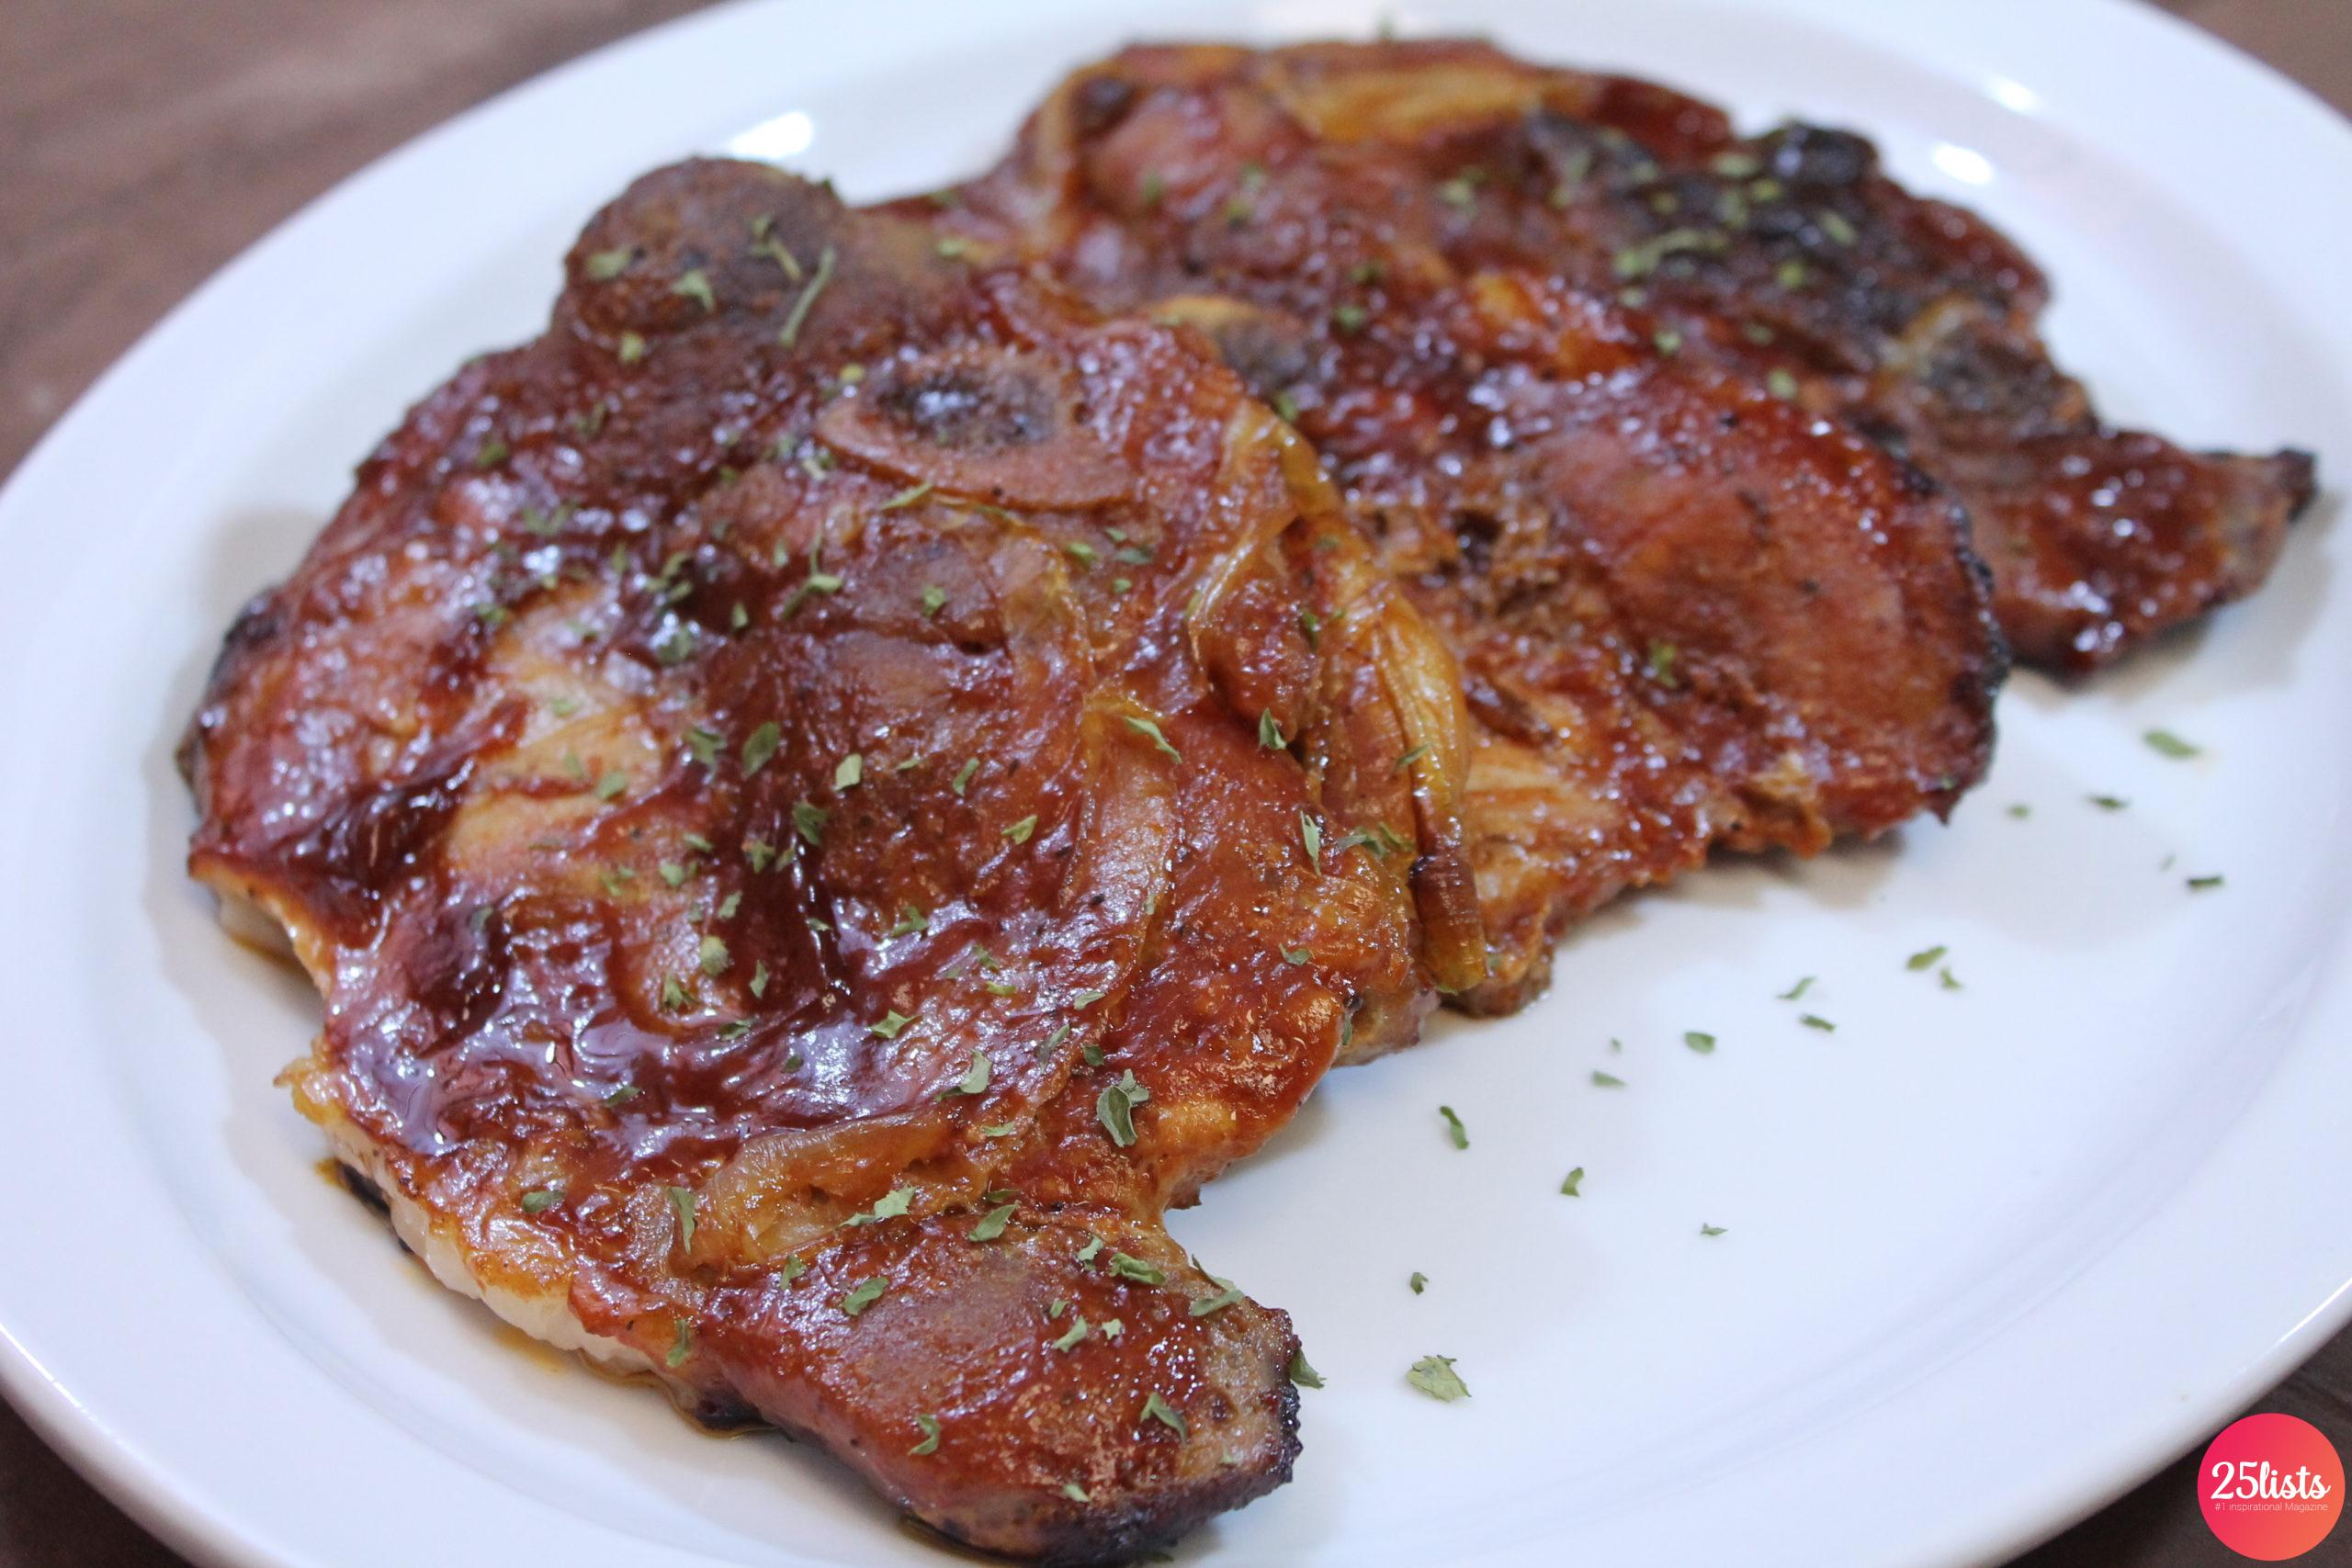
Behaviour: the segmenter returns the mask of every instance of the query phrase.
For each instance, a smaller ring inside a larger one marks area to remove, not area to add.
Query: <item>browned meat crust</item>
[[[1540,76],[1463,45],[1253,52],[1222,48],[1132,50],[1061,85],[997,171],[940,200],[907,204],[962,240],[1029,254],[1100,305],[1194,323],[1310,439],[1390,570],[1457,652],[1477,728],[1466,815],[1489,949],[1489,977],[1456,999],[1476,1011],[1516,1008],[1543,984],[1552,940],[1566,923],[1624,888],[1660,881],[1700,863],[1713,846],[1816,852],[1840,834],[1876,834],[1926,809],[1944,811],[1984,770],[2004,656],[1961,513],[1912,466],[1747,378],[1659,337],[1656,322],[1549,265],[1558,214],[1518,198],[1503,164],[1474,181],[1453,152],[1470,135],[1526,134]],[[1515,247],[1479,227],[1515,221],[1536,230]]]
[[[1966,210],[1914,197],[1880,174],[1874,148],[1855,134],[1798,124],[1741,139],[1717,108],[1645,81],[1532,66],[1479,42],[1429,40],[1249,51],[1211,47],[1133,50],[1077,77],[1031,130],[1027,149],[1072,160],[1034,167],[1048,202],[1015,209],[1022,223],[1048,215],[1066,242],[1089,220],[1097,231],[1063,253],[1080,276],[1228,269],[1237,246],[1210,243],[1189,218],[1251,209],[1241,247],[1269,259],[1280,224],[1359,222],[1425,248],[1461,273],[1521,266],[1636,305],[1681,353],[1779,386],[1810,408],[1839,414],[1924,468],[1964,502],[1995,580],[1998,618],[2022,659],[2056,669],[2084,671],[2260,586],[2315,481],[2309,455],[2205,456],[2102,423],[2080,384],[2053,366],[2035,329],[2049,291],[2041,272],[2008,240]],[[1321,214],[1242,189],[1257,168],[1279,189],[1305,142],[1340,149],[1356,173]],[[1125,219],[1124,245],[1101,234],[1102,218]],[[1151,203],[1136,182],[1159,179]]]
[[[700,162],[650,175],[590,224],[545,337],[468,366],[386,441],[296,575],[240,620],[189,739],[197,876],[281,921],[326,999],[326,1029],[289,1082],[436,1273],[536,1332],[659,1378],[706,1415],[745,1411],[816,1438],[897,1505],[971,1544],[1051,1562],[1115,1561],[1282,1483],[1297,1450],[1289,1323],[1202,1272],[1163,1233],[1159,1214],[1284,1122],[1331,1061],[1408,1042],[1437,983],[1472,979],[1479,950],[1455,805],[1467,733],[1452,660],[1370,558],[1290,434],[1182,333],[1094,316],[1012,272],[975,269],[914,225],[849,215],[820,190],[754,165]]]

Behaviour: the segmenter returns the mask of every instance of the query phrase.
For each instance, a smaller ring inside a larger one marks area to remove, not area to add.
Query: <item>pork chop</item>
[[[1184,333],[1094,314],[1014,271],[977,267],[920,226],[845,212],[828,193],[761,166],[703,161],[649,175],[587,227],[544,337],[468,365],[386,440],[310,555],[233,628],[185,751],[200,814],[189,864],[227,902],[279,926],[326,1001],[324,1031],[286,1081],[437,1276],[532,1334],[657,1381],[705,1418],[754,1417],[816,1438],[895,1505],[974,1546],[1050,1562],[1117,1561],[1286,1480],[1297,1446],[1290,1325],[1185,1257],[1159,1216],[1285,1121],[1328,1066],[1410,1041],[1437,986],[1470,983],[1481,953],[1455,812],[1467,732],[1452,660],[1369,557],[1295,437]]]
[[[1298,94],[1342,91],[1306,69],[1349,51],[1135,49],[1069,78],[1028,121],[1006,161],[970,185],[910,204],[958,243],[1031,257],[1100,307],[1191,323],[1310,440],[1391,572],[1455,649],[1476,727],[1465,817],[1489,949],[1488,976],[1453,999],[1476,1012],[1509,1011],[1542,987],[1557,933],[1619,891],[1671,878],[1718,848],[1808,852],[1951,807],[1985,769],[2005,658],[1962,513],[1920,470],[1849,428],[1665,338],[1650,318],[1527,255],[1453,243],[1463,197],[1389,145],[1490,106],[1499,89],[1403,55],[1394,94],[1349,100],[1350,118]],[[1500,76],[1513,106],[1530,97],[1518,75]]]
[[[1313,303],[1395,321],[1400,302],[1384,277],[1329,277],[1325,267],[1363,265],[1352,245],[1317,264],[1300,244],[1358,230],[1459,273],[1524,267],[1636,307],[1661,342],[1847,421],[1934,476],[1967,506],[2006,633],[2023,660],[2059,671],[2085,671],[2260,586],[2315,482],[2309,454],[2204,455],[2102,421],[2081,384],[2054,365],[2036,329],[2050,291],[2044,276],[2015,244],[1972,212],[1910,194],[1882,173],[1871,143],[1850,132],[1796,123],[1742,138],[1715,107],[1634,78],[1533,66],[1478,41],[1436,39],[1248,50],[1219,46],[1137,48],[1074,75],[1033,121],[1014,163],[1028,188],[1012,215],[1051,227],[1072,276],[1168,290],[1205,276],[1221,287],[1289,265]],[[1328,154],[1349,173],[1301,197],[1294,166]],[[1344,467],[1354,454],[1301,390],[1307,426]]]

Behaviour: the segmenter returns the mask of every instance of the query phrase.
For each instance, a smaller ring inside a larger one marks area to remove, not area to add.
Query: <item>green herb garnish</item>
[[[1099,1095],[1097,1104],[1098,1118],[1116,1145],[1123,1148],[1131,1146],[1137,1141],[1133,1121],[1134,1108],[1149,1100],[1149,1090],[1136,1080],[1132,1069],[1126,1069],[1118,1081],[1105,1088]]]
[[[1646,276],[1655,272],[1667,257],[1683,252],[1720,247],[1721,242],[1698,230],[1682,228],[1664,231],[1640,243],[1618,251],[1612,258],[1612,270],[1620,280],[1630,280]]]
[[[811,547],[809,570],[802,583],[794,590],[778,611],[778,619],[787,619],[796,613],[800,604],[811,594],[835,595],[844,587],[846,581],[840,574],[823,571],[820,566],[820,547]],[[779,564],[788,553],[778,547]]]
[[[912,1188],[899,1187],[892,1190],[876,1202],[872,1209],[854,1215],[844,1223],[849,1226],[855,1227],[876,1224],[888,1219],[906,1216],[915,1193]]]
[[[1468,1397],[1470,1393],[1454,1370],[1455,1361],[1453,1358],[1432,1355],[1415,1361],[1406,1376],[1410,1385],[1442,1402],[1451,1402]]]
[[[1114,1250],[1108,1264],[1112,1272],[1119,1277],[1144,1284],[1156,1286],[1166,1283],[1166,1273],[1157,1266],[1121,1251]]]
[[[754,217],[752,226],[754,243],[751,248],[751,254],[766,257],[775,262],[789,282],[797,284],[803,280],[804,271],[796,255],[772,234],[773,216],[763,214]]]
[[[1153,1391],[1148,1395],[1137,1421],[1157,1420],[1173,1431],[1182,1438],[1189,1436],[1188,1427],[1183,1416],[1166,1402],[1159,1392]]]
[[[1129,728],[1149,738],[1158,750],[1181,762],[1181,753],[1168,742],[1157,721],[1128,715],[1122,717]]]
[[[779,334],[779,344],[788,349],[796,345],[800,332],[818,297],[832,277],[837,259],[833,248],[828,245],[820,254],[813,274],[790,309]]]
[[[1228,1286],[1218,1294],[1192,1301],[1189,1304],[1189,1315],[1196,1318],[1210,1315],[1243,1300],[1243,1293],[1236,1287]]]

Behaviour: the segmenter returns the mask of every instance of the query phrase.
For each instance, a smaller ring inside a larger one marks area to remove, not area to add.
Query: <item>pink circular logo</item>
[[[2224,1429],[2207,1449],[2199,1472],[2199,1498],[2206,1522],[2222,1544],[2244,1557],[2267,1562],[2285,1561],[2307,1553],[2328,1535],[2343,1510],[2344,1465],[2330,1440],[2311,1424],[2285,1414],[2261,1414],[2242,1418]]]

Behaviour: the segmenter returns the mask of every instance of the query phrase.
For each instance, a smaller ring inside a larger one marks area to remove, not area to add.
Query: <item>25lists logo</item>
[[[2206,1522],[2222,1543],[2242,1556],[2268,1562],[2288,1560],[2308,1552],[2328,1536],[2343,1511],[2344,1470],[2340,1457],[2326,1437],[2309,1423],[2281,1413],[2246,1416],[2225,1428],[2207,1449],[2199,1471],[2199,1498]]]

